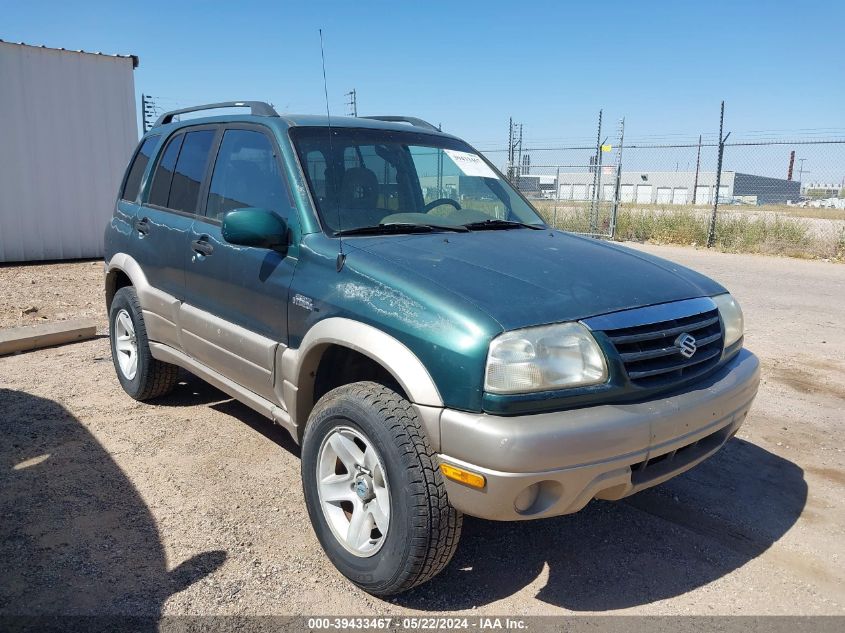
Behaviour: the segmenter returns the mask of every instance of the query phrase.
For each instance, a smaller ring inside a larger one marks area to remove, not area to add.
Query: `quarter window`
[[[291,201],[270,140],[265,134],[254,130],[233,129],[225,131],[220,147],[210,185],[207,207],[207,216],[219,219],[228,211],[240,208],[260,208],[286,215],[291,206]]]
[[[167,206],[168,208],[180,211],[194,213],[196,209],[200,187],[205,171],[210,148],[215,134],[214,130],[201,130],[187,133],[178,158],[172,180]]]
[[[135,201],[139,193],[142,178],[145,172],[153,152],[159,140],[159,135],[154,135],[145,139],[141,145],[133,160],[127,175],[121,195],[121,199],[131,201]]]

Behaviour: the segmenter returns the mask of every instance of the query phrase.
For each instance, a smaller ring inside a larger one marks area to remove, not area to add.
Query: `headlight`
[[[490,344],[486,366],[485,391],[493,393],[518,393],[558,389],[602,383],[607,379],[607,369],[603,354],[588,329],[580,323],[572,322],[506,332],[495,338]]]
[[[744,330],[744,321],[742,311],[738,303],[731,295],[726,293],[712,297],[718,308],[723,323],[724,331],[724,347],[727,348],[734,344],[743,336]]]

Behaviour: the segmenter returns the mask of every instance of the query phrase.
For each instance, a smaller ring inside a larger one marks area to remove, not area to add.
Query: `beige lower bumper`
[[[643,403],[602,406],[530,416],[500,417],[444,410],[440,421],[442,461],[483,474],[487,482],[481,491],[447,479],[446,484],[451,505],[470,515],[497,520],[523,520],[571,513],[580,510],[593,498],[618,499],[662,482],[696,465],[717,451],[741,426],[756,395],[759,381],[759,362],[753,354],[744,350],[722,370],[686,393]]]

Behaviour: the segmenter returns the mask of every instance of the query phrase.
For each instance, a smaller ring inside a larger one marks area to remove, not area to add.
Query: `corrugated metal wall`
[[[102,255],[104,228],[112,212],[119,183],[137,140],[137,130],[132,59],[50,49],[0,42],[0,262],[98,257]]]

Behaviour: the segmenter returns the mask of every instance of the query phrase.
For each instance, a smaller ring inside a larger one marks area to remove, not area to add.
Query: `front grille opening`
[[[717,308],[709,311],[656,323],[604,331],[623,361],[628,377],[632,384],[644,388],[664,387],[705,374],[719,363],[722,351],[723,334]],[[696,341],[696,352],[689,358],[682,356],[675,342],[682,333],[690,334]]]
[[[689,444],[675,450],[648,459],[631,466],[632,473],[631,480],[634,485],[648,483],[674,470],[680,469],[721,446],[728,438],[731,431],[731,424],[695,442]]]

